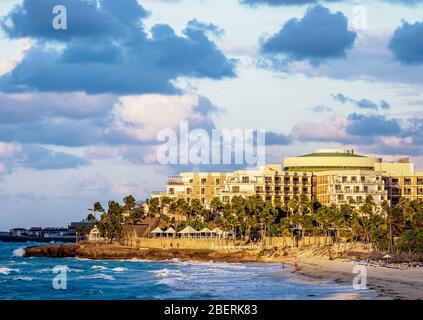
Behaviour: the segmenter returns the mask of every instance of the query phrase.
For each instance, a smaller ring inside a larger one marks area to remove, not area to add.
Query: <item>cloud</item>
[[[39,145],[24,145],[13,143],[0,142],[0,162],[2,169],[0,170],[0,174],[9,173],[20,167],[29,168],[37,170],[65,169],[72,168],[77,168],[88,164],[87,160],[81,158],[68,153],[54,151]]]
[[[88,95],[81,92],[76,92],[72,93],[34,93],[8,94],[0,93],[0,124],[7,124],[23,122],[37,122],[49,118],[65,118],[78,120],[94,118],[103,117],[111,110],[117,98],[111,95]]]
[[[369,109],[376,110],[381,109],[386,110],[391,108],[390,104],[384,100],[382,100],[378,103],[368,99],[363,98],[365,99],[356,100],[349,97],[341,93],[336,93],[338,94],[332,95],[332,96],[334,100],[335,101],[343,104],[350,103],[361,109]]]
[[[266,146],[281,145],[287,145],[291,143],[291,138],[288,136],[284,134],[270,131],[267,131],[265,135]]]
[[[289,62],[296,61],[307,61],[314,65],[318,65],[328,59],[345,57],[347,50],[352,48],[355,40],[357,36],[355,32],[348,30],[347,17],[341,12],[331,13],[329,9],[319,5],[309,7],[302,19],[294,18],[290,20],[275,34],[266,39],[261,39],[261,53],[268,59],[277,59],[281,56],[281,61]]]
[[[37,144],[76,147],[100,145],[108,146],[158,144],[156,137],[159,130],[169,128],[179,132],[179,125],[181,121],[188,121],[190,129],[201,128],[209,130],[215,127],[212,117],[221,111],[206,98],[190,93],[180,95],[159,95],[123,96],[119,98],[106,95],[89,96],[80,93],[68,94],[28,94],[0,95],[0,103],[2,99],[6,104],[0,106],[0,114],[5,120],[0,122],[0,141],[25,144]]]
[[[255,7],[259,5],[280,6],[295,6],[311,4],[315,4],[319,2],[326,2],[330,3],[343,2],[350,2],[347,0],[321,0],[323,1],[315,0],[239,0],[240,3],[248,5],[252,7]],[[394,4],[398,4],[410,6],[414,6],[423,2],[422,0],[383,0],[387,2]]]
[[[291,132],[291,136],[297,141],[302,142],[333,142],[345,144],[355,143],[355,138],[351,135],[346,132],[346,128],[349,122],[346,118],[338,115],[332,115],[320,122],[316,122],[302,121],[296,124],[293,128]]]
[[[326,106],[321,104],[320,104],[318,105],[317,105],[311,108],[310,110],[315,113],[327,112],[331,112],[332,110],[332,108]]]
[[[11,38],[28,37],[37,41],[35,45],[27,51],[24,59],[11,71],[0,78],[0,86],[4,92],[52,91],[59,92],[113,93],[123,95],[132,94],[157,93],[174,94],[179,92],[172,82],[179,77],[186,77],[219,79],[235,76],[236,60],[227,58],[207,36],[210,32],[215,35],[221,32],[216,26],[193,20],[189,22],[180,36],[167,24],[156,24],[148,31],[142,22],[148,13],[134,0],[119,1],[119,6],[112,0],[99,0],[99,7],[95,0],[65,0],[60,3],[67,7],[69,27],[67,30],[56,30],[51,27],[51,8],[58,3],[53,0],[46,0],[40,4],[38,0],[25,0],[22,4],[15,7],[3,20],[3,31]]]
[[[422,40],[423,36],[423,22],[417,22],[413,24],[403,21],[401,26],[396,29],[389,43],[389,47],[395,56],[396,59],[405,64],[411,65],[416,64],[423,64],[423,44]]]
[[[290,135],[294,141],[305,143],[309,142],[332,143],[338,143],[344,145],[354,145],[359,146],[361,150],[374,154],[411,155],[416,156],[423,155],[423,150],[421,146],[423,142],[423,119],[415,117],[406,119],[394,118],[388,118],[382,115],[369,115],[353,113],[345,117],[337,115],[333,115],[319,122],[312,122],[304,121],[299,123],[294,126]]]
[[[115,105],[113,113],[115,118],[115,126],[123,132],[139,141],[149,141],[156,140],[157,134],[160,130],[167,129],[179,131],[180,121],[187,121],[190,129],[200,128],[208,130],[214,128],[214,124],[210,117],[220,110],[210,102],[207,98],[192,94],[186,94],[177,96],[149,95],[120,97],[119,102]],[[172,115],[164,117],[160,115]]]
[[[388,119],[384,116],[380,115],[366,115],[354,113],[348,116],[347,118],[350,122],[346,128],[346,132],[352,135],[359,136],[369,137],[370,136],[393,136],[401,134],[401,129],[399,121],[396,119]]]
[[[367,33],[365,36],[357,38],[354,47],[348,51],[345,59],[332,59],[324,61],[318,65],[314,65],[307,61],[292,61],[281,65],[280,61],[274,59],[265,61],[259,61],[260,66],[286,75],[299,74],[309,77],[325,77],[333,79],[340,79],[343,81],[353,81],[357,80],[368,81],[373,81],[389,83],[419,84],[423,83],[423,65],[409,65],[402,63],[394,57],[393,53],[388,47],[391,35],[387,33],[375,34]]]

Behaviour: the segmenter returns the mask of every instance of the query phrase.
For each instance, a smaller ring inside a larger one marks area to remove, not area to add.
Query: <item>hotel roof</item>
[[[331,153],[313,153],[300,156],[298,157],[355,157],[364,158],[365,156],[349,153],[329,152]]]

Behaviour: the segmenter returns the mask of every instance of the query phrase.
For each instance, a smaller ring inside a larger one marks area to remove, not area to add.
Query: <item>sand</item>
[[[366,266],[367,280],[367,285],[368,289],[375,290],[378,294],[375,296],[369,295],[369,298],[423,300],[423,268],[412,268],[403,270],[378,267]],[[339,260],[330,260],[326,258],[305,258],[296,260],[301,269],[297,273],[310,278],[341,283],[349,284],[353,285],[353,279],[358,275],[352,271],[356,265],[352,263],[346,262]],[[349,300],[355,298],[353,296],[349,297],[340,297]],[[362,289],[357,291],[363,293]]]

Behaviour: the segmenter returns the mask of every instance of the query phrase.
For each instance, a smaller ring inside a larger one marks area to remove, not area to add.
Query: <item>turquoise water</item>
[[[75,258],[27,258],[21,257],[23,247],[37,244],[7,243],[0,242],[0,299],[204,299],[208,300],[215,299],[319,299],[353,291],[351,287],[335,284],[321,284],[300,282],[301,277],[290,273],[290,268],[282,269],[280,264],[257,264],[251,263],[235,264],[210,262],[206,263],[171,261],[154,262],[137,260],[111,261],[87,260]],[[52,280],[59,275],[64,279],[60,284],[66,283],[66,289],[54,289]],[[66,266],[64,273],[52,273],[57,265]]]

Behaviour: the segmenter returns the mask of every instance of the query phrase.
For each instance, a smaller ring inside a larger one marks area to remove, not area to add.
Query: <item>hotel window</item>
[[[342,179],[342,183],[347,183],[347,181],[348,181],[346,176],[343,176]]]
[[[288,187],[287,186],[284,190],[285,193],[290,193],[290,188]]]
[[[220,179],[218,178],[215,179],[215,184],[218,185],[220,184]]]
[[[204,204],[205,202],[205,198],[201,198],[201,203]]]
[[[356,176],[352,176],[354,177],[351,177],[351,181],[354,183],[358,182],[357,181],[357,177]]]
[[[187,188],[186,191],[187,194],[191,194],[192,192],[192,188]]]
[[[407,177],[404,181],[404,184],[407,185],[411,185],[412,184],[412,180],[408,178]]]
[[[307,193],[308,192],[308,188],[303,188],[303,193]]]
[[[170,188],[169,191],[170,194],[174,194],[174,188]]]
[[[248,177],[244,177],[246,176],[242,177],[242,183],[249,183],[249,177],[247,176]]]
[[[201,194],[204,195],[205,193],[205,188],[201,188]]]
[[[280,183],[281,179],[280,177],[275,177],[275,183]]]
[[[205,185],[207,180],[206,178],[202,178],[201,181],[201,185]]]
[[[297,177],[294,177],[293,182],[294,184],[298,184],[299,180]]]
[[[265,177],[265,182],[268,183],[272,183],[272,177]]]
[[[365,176],[361,176],[361,181],[363,184],[366,180]]]
[[[285,184],[289,184],[290,182],[290,178],[285,178],[284,181]]]
[[[298,188],[296,187],[295,186],[293,192],[294,190],[294,194],[297,194],[298,192]]]

